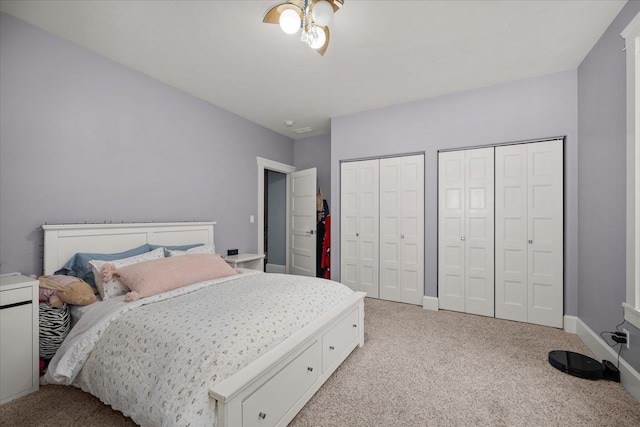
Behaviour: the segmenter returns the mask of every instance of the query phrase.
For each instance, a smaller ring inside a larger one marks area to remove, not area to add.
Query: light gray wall
[[[594,332],[611,331],[623,320],[622,302],[626,300],[626,78],[626,55],[620,33],[640,10],[640,2],[629,1],[578,68],[578,127],[580,136],[579,163],[579,238],[580,242],[579,263],[579,316]],[[640,331],[627,323],[626,328],[632,333],[630,350],[623,349],[622,356],[640,371]]]
[[[293,164],[293,140],[271,131],[9,16],[0,15],[0,272],[20,271],[26,274],[40,274],[42,254],[40,225],[45,223],[216,220],[216,248],[224,254],[227,248],[238,248],[244,252],[256,252],[257,223],[250,224],[249,215],[257,215],[257,155],[287,164]]]
[[[577,183],[578,175],[577,150],[577,72],[573,70],[494,86],[336,118],[332,119],[331,160],[332,182],[332,264],[333,278],[339,280],[340,268],[340,230],[339,209],[340,195],[339,162],[343,160],[425,151],[425,295],[437,297],[437,153],[438,149],[459,148],[560,136],[566,136],[565,149],[565,314],[576,315],[578,310],[577,260],[578,256],[577,213]]]
[[[294,141],[294,165],[298,171],[315,167],[317,168],[317,185],[322,189],[323,195],[329,204],[329,207],[332,212],[331,205],[331,135],[325,135],[310,137]]]
[[[267,251],[268,263],[282,266],[286,266],[286,174],[273,171],[267,169],[267,192],[266,196],[267,202],[268,221],[267,234]]]

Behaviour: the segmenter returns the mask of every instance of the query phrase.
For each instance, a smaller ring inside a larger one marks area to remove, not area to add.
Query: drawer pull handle
[[[25,300],[27,301],[18,302],[0,306],[0,310],[8,309],[11,308],[24,305],[31,304],[32,304],[32,300]]]
[[[266,413],[260,412],[258,416],[259,416],[259,418],[264,420],[266,417]]]
[[[330,350],[334,350],[336,348],[334,346],[330,346],[329,348]]]
[[[313,367],[309,367],[306,369],[310,372],[314,371],[313,370]]]
[[[358,325],[356,324],[351,325],[354,327],[352,328],[357,328]]]

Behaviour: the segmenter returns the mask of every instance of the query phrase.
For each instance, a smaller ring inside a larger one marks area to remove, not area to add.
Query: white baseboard
[[[605,359],[611,361],[616,365],[618,354],[614,349],[605,343],[603,339],[586,325],[581,319],[576,318],[576,332],[578,336],[595,356],[600,361]],[[640,374],[627,362],[621,356],[619,368],[621,377],[621,385],[636,401],[640,402]]]
[[[578,318],[575,316],[564,315],[564,331],[568,333],[576,334],[576,328]]]
[[[282,265],[272,264],[267,263],[266,266],[266,272],[269,273],[278,273],[285,274],[286,272],[286,266]]]
[[[436,311],[438,311],[439,308],[438,299],[437,297],[423,296],[423,308],[427,310]]]

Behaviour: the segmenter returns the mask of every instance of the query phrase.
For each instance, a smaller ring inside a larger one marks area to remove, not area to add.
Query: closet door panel
[[[357,162],[359,167],[359,185],[360,205],[358,233],[360,252],[360,290],[366,292],[369,297],[379,298],[378,279],[379,263],[379,160],[374,160]]]
[[[465,312],[488,316],[494,316],[494,148],[483,148],[483,149],[465,150],[466,179],[465,198],[467,208],[465,218],[465,268],[466,276],[465,299]]]
[[[495,271],[495,286],[496,298],[495,317],[504,319],[527,322],[528,307],[528,273],[527,266],[528,209],[527,170],[528,166],[527,145],[519,145],[495,147],[495,172],[496,186],[495,195],[496,217],[495,244],[496,248]]]
[[[359,203],[358,182],[359,176],[357,163],[353,162],[341,163],[341,282],[355,291],[360,291],[358,280],[359,260],[358,228]]]
[[[378,297],[378,203],[379,194],[378,181],[378,160],[342,163],[341,168],[341,281],[354,290],[367,292],[368,296]]]
[[[401,253],[402,265],[401,270],[402,302],[422,305],[424,294],[424,155],[402,157],[403,162],[402,173],[402,187],[401,244]]]
[[[380,297],[389,300],[414,304],[422,304],[424,292],[424,155],[380,159]]]
[[[528,268],[529,293],[528,322],[555,327],[563,327],[563,161],[562,140],[528,144],[529,189],[528,198],[529,219],[528,230],[529,239]]]
[[[401,302],[401,239],[402,169],[403,164],[401,158],[380,159],[380,283],[380,298],[388,300]]]
[[[439,308],[465,312],[465,246],[464,242],[465,224],[465,156],[463,150],[439,153],[439,162],[438,177],[439,181],[438,206],[438,297]]]
[[[494,317],[494,148],[489,148],[439,153],[439,304],[441,308]]]

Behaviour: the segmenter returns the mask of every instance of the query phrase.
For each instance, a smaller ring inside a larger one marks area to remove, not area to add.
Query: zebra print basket
[[[53,307],[47,303],[40,303],[39,308],[39,355],[41,359],[49,360],[53,357],[67,335],[70,329],[70,315],[66,304],[59,308]]]

